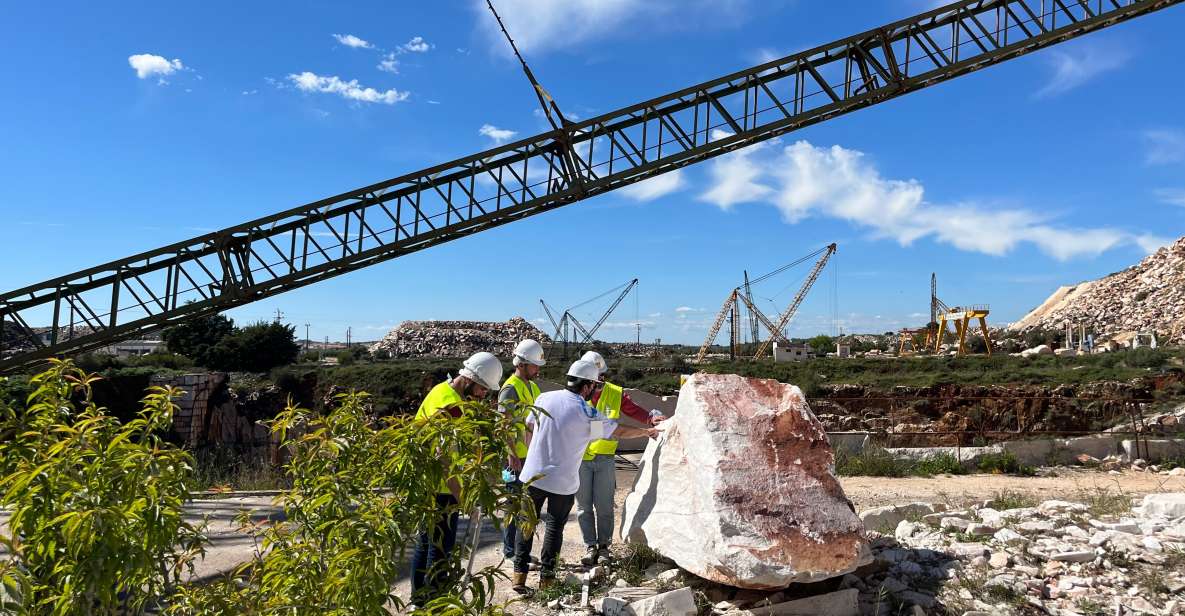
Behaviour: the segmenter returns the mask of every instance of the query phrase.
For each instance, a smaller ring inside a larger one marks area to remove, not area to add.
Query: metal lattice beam
[[[9,371],[49,356],[95,349],[199,315],[212,314],[556,208],[911,92],[1184,1],[1180,0],[965,0],[922,14],[510,144],[157,249],[0,294],[0,371]],[[34,334],[33,323],[51,324],[46,342]]]

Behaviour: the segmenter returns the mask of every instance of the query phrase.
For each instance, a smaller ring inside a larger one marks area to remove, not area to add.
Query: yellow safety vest
[[[445,381],[436,385],[427,395],[418,409],[416,416],[417,420],[427,419],[437,414],[439,410],[462,403],[463,399],[453,388],[449,382]],[[450,494],[447,483],[442,481],[437,491],[442,494]],[[454,451],[451,455],[455,461],[460,455]],[[451,414],[444,412],[444,418],[451,418]]]
[[[525,419],[527,411],[526,407],[532,406],[541,392],[537,384],[533,381],[524,381],[515,374],[511,374],[502,385],[503,389],[508,386],[512,386],[516,392],[519,403],[518,409],[519,419]],[[515,444],[515,455],[524,460],[527,453],[527,446],[524,440],[526,430],[520,429],[520,438]]]
[[[607,382],[604,385],[595,408],[611,420],[618,420],[621,416],[621,408],[623,397],[623,390],[620,386]],[[595,455],[613,455],[617,452],[618,441],[614,439],[596,439],[589,444],[583,459],[592,460]]]

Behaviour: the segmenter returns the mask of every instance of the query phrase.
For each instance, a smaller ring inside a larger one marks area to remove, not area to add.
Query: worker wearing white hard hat
[[[580,466],[580,484],[576,499],[577,516],[586,550],[581,563],[591,567],[609,556],[609,546],[612,542],[615,513],[616,468],[615,459],[619,438],[633,438],[629,432],[619,428],[614,434],[590,442]],[[580,358],[598,367],[601,382],[591,400],[595,408],[610,421],[616,422],[624,415],[646,426],[655,426],[666,418],[657,410],[647,410],[633,402],[620,386],[605,380],[609,368],[603,356],[596,351],[588,351]]]
[[[513,352],[514,371],[502,385],[498,397],[499,407],[505,412],[514,414],[518,417],[525,420],[528,411],[534,404],[541,391],[535,380],[541,367],[545,365],[544,350],[540,343],[531,339],[525,339],[516,346]],[[507,489],[516,492],[521,490],[522,483],[518,476],[527,453],[527,447],[521,436],[512,446],[512,454],[508,460],[503,476]],[[503,554],[506,559],[513,559],[517,534],[517,525],[512,518],[507,523],[504,532]]]
[[[540,394],[534,402],[540,412],[531,412],[527,419],[527,433],[528,453],[520,476],[528,481],[528,493],[538,519],[544,521],[546,525],[540,557],[540,588],[545,588],[554,582],[556,560],[562,546],[563,530],[570,513],[579,484],[579,469],[583,453],[590,441],[612,434],[614,429],[620,429],[588,404],[600,381],[600,371],[593,363],[578,360],[569,367],[565,389]],[[518,534],[512,580],[514,589],[522,594],[529,591],[526,582],[534,534],[533,529],[524,529]],[[634,436],[654,435],[646,431],[634,430]],[[542,514],[546,504],[547,516]]]
[[[440,518],[432,529],[420,532],[412,559],[412,596],[415,603],[424,605],[449,586],[449,580],[445,579],[447,567],[434,567],[446,560],[455,542],[458,523],[457,505],[460,495],[460,487],[453,479],[440,484],[436,498],[437,511],[441,512]],[[478,352],[464,361],[458,375],[436,385],[425,397],[416,414],[416,419],[424,421],[461,416],[461,404],[466,401],[484,399],[492,391],[496,391],[503,372],[502,364],[492,353]],[[456,452],[444,452],[445,456],[457,456]]]

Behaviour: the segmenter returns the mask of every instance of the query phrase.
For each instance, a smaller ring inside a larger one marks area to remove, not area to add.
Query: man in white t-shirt
[[[615,430],[623,437],[654,436],[654,430],[628,428],[607,420],[587,403],[600,381],[600,372],[592,362],[576,361],[569,367],[566,389],[540,394],[533,405],[546,413],[532,413],[526,418],[528,453],[519,478],[529,483],[527,490],[539,520],[546,524],[541,552],[540,588],[545,588],[554,582],[556,562],[562,545],[564,527],[570,514],[579,485],[579,468],[589,441],[611,436]],[[526,583],[534,535],[533,530],[522,529],[517,539],[512,581],[514,590],[520,593],[531,592]],[[543,513],[544,503],[548,513]]]

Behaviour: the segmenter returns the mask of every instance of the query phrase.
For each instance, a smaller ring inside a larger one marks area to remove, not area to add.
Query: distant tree
[[[235,331],[234,321],[220,314],[193,318],[163,331],[162,338],[170,352],[186,356],[193,360],[196,364],[207,367],[212,367],[211,362],[217,360],[211,355],[215,348],[223,339]]]
[[[835,351],[835,342],[833,338],[824,334],[820,334],[808,340],[808,344],[812,349],[816,355],[826,355],[826,353]]]
[[[223,338],[211,353],[214,365],[207,366],[214,369],[250,372],[267,372],[276,367],[294,363],[300,354],[301,348],[296,341],[295,326],[263,321],[236,330],[231,334]]]

